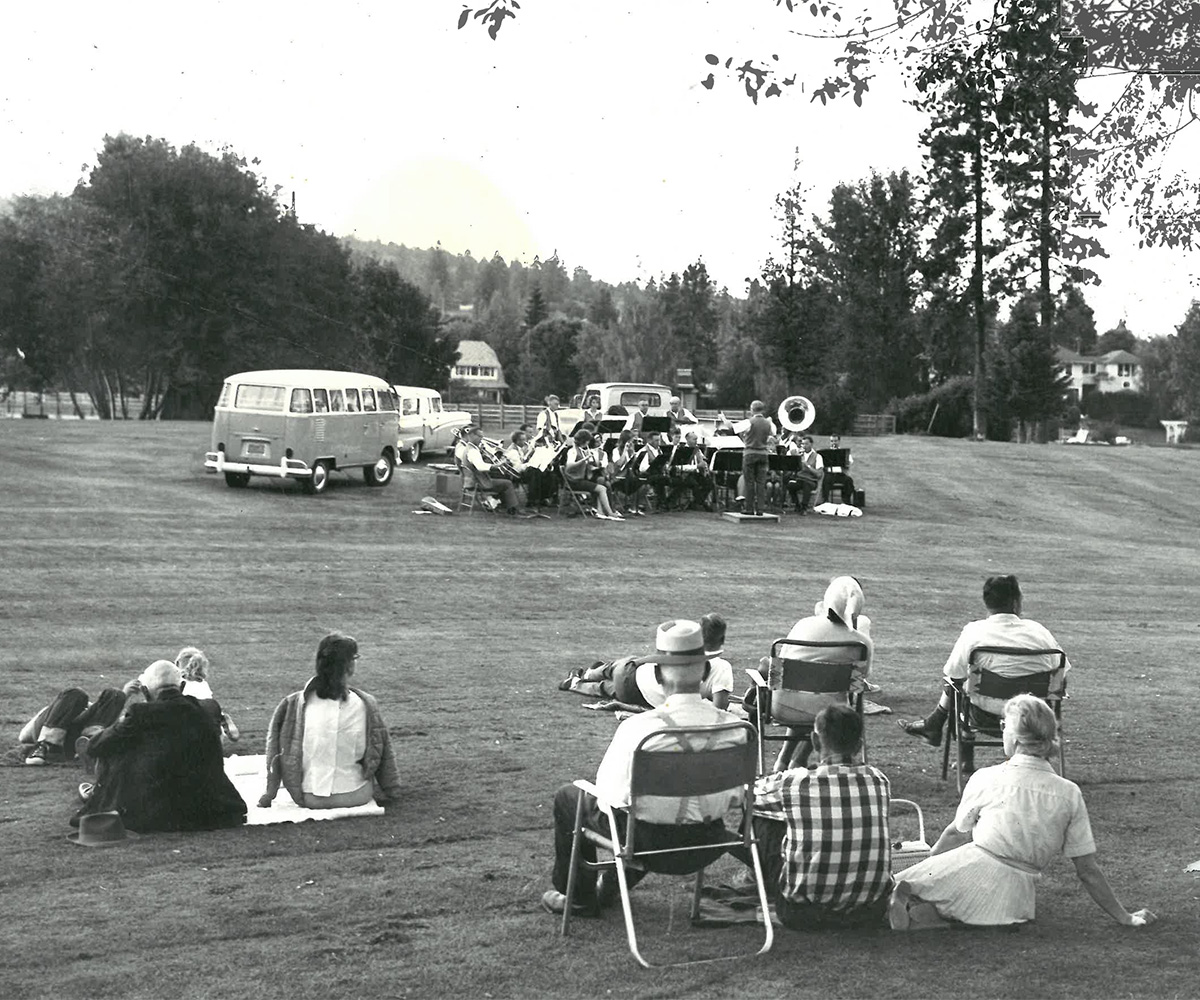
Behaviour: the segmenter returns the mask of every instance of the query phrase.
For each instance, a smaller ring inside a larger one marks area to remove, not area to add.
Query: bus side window
[[[429,411],[433,413],[441,412],[441,403],[439,399],[431,398],[428,401]]]
[[[348,388],[345,390],[346,412],[359,412],[360,408],[358,390],[354,388]]]
[[[306,389],[298,389],[292,389],[290,408],[291,413],[313,413],[313,407],[310,390]]]
[[[402,414],[406,416],[418,414],[418,400],[414,398],[404,398],[402,401]]]
[[[330,412],[342,412],[344,408],[343,401],[343,395],[341,390],[330,390],[329,394],[330,398]]]
[[[325,413],[329,411],[329,405],[327,391],[321,387],[313,390],[315,401],[314,410],[318,413]]]
[[[380,410],[396,411],[398,408],[398,397],[390,390],[379,390],[379,406]]]
[[[361,392],[362,408],[363,412],[372,412],[376,411],[376,407],[374,390],[365,387]]]

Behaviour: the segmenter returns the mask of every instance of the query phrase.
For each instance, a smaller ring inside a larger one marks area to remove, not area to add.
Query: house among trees
[[[458,343],[459,358],[450,370],[450,396],[457,401],[475,400],[496,403],[502,402],[503,392],[509,387],[505,381],[501,364],[494,350],[485,341],[463,340]]]
[[[1142,363],[1139,357],[1125,350],[1115,350],[1099,355],[1085,355],[1060,347],[1056,351],[1056,360],[1060,368],[1071,380],[1067,389],[1074,402],[1078,403],[1086,399],[1091,393],[1139,392],[1143,391]]]

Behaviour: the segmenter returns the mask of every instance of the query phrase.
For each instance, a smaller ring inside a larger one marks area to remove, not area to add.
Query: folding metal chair
[[[674,873],[696,872],[690,919],[698,919],[704,871],[727,847],[743,846],[750,853],[765,931],[764,943],[754,954],[764,954],[772,948],[774,933],[763,873],[753,829],[754,786],[757,757],[755,729],[743,721],[712,726],[677,727],[652,733],[641,740],[633,754],[630,803],[623,843],[612,805],[603,801],[594,783],[579,779],[574,786],[594,796],[609,825],[609,837],[583,826],[584,795],[579,794],[561,932],[565,937],[569,932],[578,866],[585,864],[590,868],[616,870],[629,948],[636,961],[645,968],[692,965],[748,957],[749,952],[652,966],[638,948],[626,872],[628,866],[637,866],[653,872],[656,859],[669,860],[690,853],[697,854],[694,870],[687,861],[682,869],[673,863]],[[737,839],[696,846],[650,850],[637,850],[637,833],[643,798],[654,796],[679,799],[725,792],[736,793],[743,816]],[[581,861],[580,846],[583,838],[612,855],[611,860]],[[728,743],[738,732],[744,733],[744,741]]]
[[[980,646],[971,650],[968,659],[968,677],[962,686],[954,685],[952,709],[948,718],[949,729],[943,750],[942,779],[947,781],[951,741],[956,747],[958,792],[962,792],[964,747],[967,742],[976,747],[984,746],[1003,747],[999,713],[1005,700],[1020,694],[1032,694],[1046,701],[1053,710],[1059,726],[1059,771],[1065,777],[1065,749],[1062,734],[1062,701],[1066,697],[1065,652],[1056,648],[1028,648],[997,646]],[[1057,657],[1058,665],[1049,670],[1012,677],[1001,675],[976,663],[976,657],[984,653],[1018,658],[1031,657]]]
[[[456,455],[454,462],[461,476],[461,489],[458,510],[466,509],[469,516],[478,504],[486,509],[494,510],[480,499],[481,493],[484,498],[492,494],[479,486],[474,470],[459,460]]]
[[[769,678],[764,678],[758,669],[748,669],[747,673],[756,688],[755,722],[759,737],[760,772],[766,772],[764,743],[787,741],[803,738],[796,730],[811,730],[815,716],[825,704],[848,704],[864,719],[862,752],[864,763],[868,763],[865,720],[863,709],[863,691],[852,691],[855,667],[867,660],[868,652],[866,644],[858,640],[836,641],[817,641],[781,638],[771,644],[769,658]],[[779,651],[785,648],[841,650],[839,654],[829,653],[827,659],[805,660],[782,656]],[[790,730],[782,734],[770,732],[770,728],[783,726]]]
[[[591,493],[574,489],[567,474],[564,464],[558,464],[558,470],[561,482],[561,489],[565,490],[570,496],[576,509],[581,516],[595,516],[597,512]],[[562,509],[560,505],[560,514]]]

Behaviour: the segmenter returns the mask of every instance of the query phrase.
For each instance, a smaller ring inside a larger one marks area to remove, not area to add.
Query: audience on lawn
[[[831,580],[822,599],[814,606],[814,615],[798,620],[786,638],[820,642],[861,642],[867,647],[866,659],[855,666],[853,673],[852,695],[863,690],[871,669],[873,657],[873,643],[870,637],[870,619],[863,613],[864,597],[861,585],[854,576],[839,576]],[[789,719],[788,738],[776,759],[773,770],[779,772],[794,766],[805,766],[813,749],[809,736],[817,713],[832,701],[830,695],[776,689],[771,685],[772,714]],[[781,647],[778,655],[781,660],[837,662],[855,653],[855,648],[785,646]],[[748,710],[754,710],[758,691],[752,687],[747,691],[744,703]],[[762,657],[760,669],[765,676],[771,673],[770,657]]]
[[[829,705],[817,714],[810,739],[821,763],[813,769],[798,767],[766,775],[756,782],[754,825],[768,890],[783,925],[798,930],[883,925],[892,886],[889,826],[890,785],[884,774],[872,766],[855,762],[863,741],[863,719],[848,705]],[[729,852],[747,864],[752,862],[742,847]]]
[[[666,694],[656,679],[653,662],[645,662],[645,658],[634,655],[607,662],[597,661],[587,668],[575,668],[559,685],[559,689],[574,692],[585,696],[613,699],[632,709],[658,708],[666,701]],[[723,656],[727,625],[723,617],[715,613],[708,613],[700,621],[709,668],[700,687],[701,696],[721,709],[728,707],[733,687],[733,667]]]
[[[129,703],[116,721],[91,738],[86,753],[97,762],[97,778],[87,800],[70,824],[77,827],[81,815],[118,811],[126,828],[139,832],[216,829],[244,824],[247,807],[224,772],[219,729],[211,711],[193,698],[181,694],[182,676],[176,664],[160,659],[148,666],[135,683],[148,700]]]
[[[302,689],[281,700],[270,722],[266,744],[267,786],[257,805],[270,807],[282,783],[296,804],[311,809],[351,807],[375,801],[387,807],[399,801],[401,784],[388,730],[373,696],[349,684],[359,658],[358,645],[354,638],[334,631],[323,638],[317,648],[315,674]]]
[[[62,763],[74,758],[77,753],[85,749],[87,740],[117,720],[125,706],[128,695],[138,687],[137,679],[127,682],[124,689],[106,688],[101,690],[96,700],[92,703],[83,690],[76,688],[65,689],[25,724],[19,735],[19,742],[26,754],[24,764],[39,766]]]
[[[904,731],[922,739],[934,748],[941,745],[944,727],[952,706],[952,691],[967,680],[971,650],[983,646],[1004,646],[1024,648],[1058,648],[1058,644],[1048,629],[1031,619],[1021,617],[1022,596],[1018,580],[1014,575],[988,576],[983,586],[983,601],[989,613],[987,618],[969,622],[960,633],[943,668],[943,690],[937,706],[925,719],[898,723]],[[1058,665],[1057,655],[1011,657],[987,652],[978,656],[975,664],[1005,677],[1016,677],[1055,669]],[[982,727],[998,729],[998,718],[995,714],[1003,706],[998,700],[994,707],[971,705]],[[963,774],[971,773],[974,768],[974,747],[966,743],[963,748]],[[1069,661],[1065,661],[1064,673],[1071,668]]]
[[[1004,763],[975,771],[965,787],[955,816],[932,849],[931,858],[899,874],[889,910],[892,928],[900,930],[948,926],[954,923],[977,925],[1009,925],[1034,920],[1036,883],[1044,869],[1061,853],[1072,860],[1082,885],[1103,910],[1124,926],[1144,926],[1157,918],[1145,908],[1131,913],[1120,904],[1099,866],[1086,806],[1078,785],[1057,775],[1049,761],[1057,741],[1057,721],[1050,706],[1032,695],[1018,695],[1004,704],[1003,714]]]
[[[700,624],[689,620],[666,621],[657,628],[655,654],[651,657],[655,678],[667,697],[661,707],[632,716],[620,724],[600,764],[595,783],[602,798],[613,807],[619,830],[623,837],[628,817],[633,753],[643,738],[671,728],[716,725],[740,721],[701,697],[700,688],[709,668]],[[728,792],[685,799],[655,796],[638,805],[637,848],[647,850],[700,846],[719,843],[729,837],[724,825],[725,812],[737,799]],[[564,912],[578,797],[583,795],[583,823],[608,837],[612,833],[595,797],[567,783],[554,794],[554,849],[553,888],[543,895],[542,907],[555,914]],[[593,915],[616,900],[617,886],[607,875],[597,884],[596,872],[581,865],[577,875],[573,909],[583,915]],[[697,854],[669,856],[655,870],[666,872],[679,871],[680,858],[694,865]],[[595,847],[586,839],[580,840],[581,859],[595,862]],[[744,731],[712,737],[714,747],[728,744],[729,739],[742,740]],[[628,871],[628,883],[631,887],[645,875],[645,871]],[[725,848],[713,848],[713,861],[723,853]]]

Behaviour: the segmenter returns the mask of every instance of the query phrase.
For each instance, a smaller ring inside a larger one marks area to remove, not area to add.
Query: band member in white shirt
[[[624,511],[644,517],[647,498],[648,485],[638,477],[637,470],[639,451],[635,445],[632,431],[623,430],[613,451],[610,467],[612,489],[626,498],[626,507],[632,497],[633,509]]]
[[[512,467],[519,475],[519,482],[524,486],[526,493],[526,506],[532,508],[539,506],[543,494],[542,484],[543,472],[528,465],[534,447],[528,442],[528,435],[524,430],[518,429],[512,433],[509,446],[505,451],[505,455]]]
[[[661,434],[651,433],[647,437],[643,446],[639,451],[635,459],[635,466],[638,478],[646,486],[654,488],[657,499],[657,509],[666,510],[668,477],[666,465],[669,458],[664,456],[664,450]]]
[[[558,414],[560,403],[559,397],[552,394],[545,398],[546,407],[539,412],[534,440],[535,445],[548,445],[557,448],[566,442],[565,435],[560,426]]]
[[[463,464],[464,475],[472,477],[478,490],[495,493],[509,515],[516,515],[518,511],[518,503],[513,483],[499,475],[500,471],[498,466],[488,461],[481,451],[482,431],[480,427],[474,426],[469,429]]]
[[[831,488],[835,483],[841,487],[842,499],[844,503],[851,503],[855,488],[854,481],[849,470],[854,460],[847,448],[845,466],[837,468],[826,468],[820,484],[821,502],[828,502]],[[829,449],[840,450],[840,437],[836,433],[829,436]]]
[[[680,397],[672,395],[669,401],[669,409],[667,415],[671,422],[671,427],[673,428],[680,424],[694,424],[698,423],[697,419],[691,411],[682,406]]]
[[[599,519],[624,521],[624,517],[614,512],[609,502],[607,487],[600,481],[603,477],[602,449],[593,448],[593,436],[586,431],[580,430],[575,434],[573,446],[568,450],[564,466],[568,483],[573,490],[590,494],[594,497]]]
[[[805,514],[809,508],[813,492],[820,486],[824,473],[823,459],[813,448],[813,438],[809,435],[804,435],[801,440],[801,468],[795,476],[788,479],[787,487],[799,514]]]
[[[628,426],[635,440],[642,438],[642,430],[644,418],[648,414],[649,402],[648,398],[644,398],[639,399],[638,407],[631,416]]]

